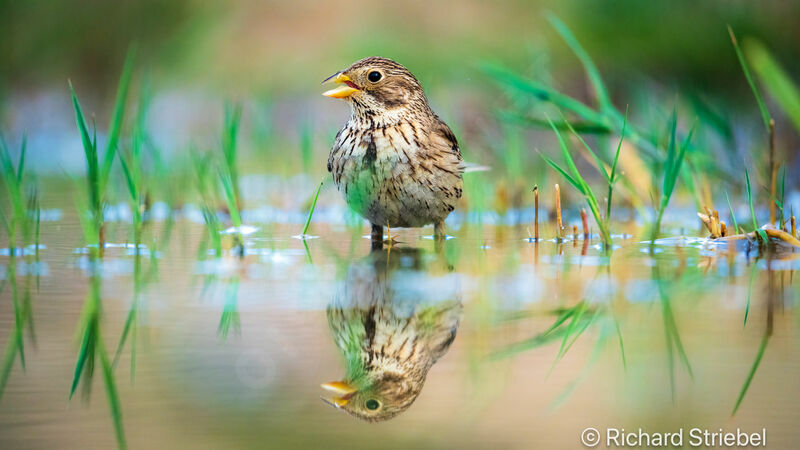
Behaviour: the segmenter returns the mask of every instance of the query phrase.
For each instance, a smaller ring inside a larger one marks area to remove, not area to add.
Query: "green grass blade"
[[[527,125],[542,128],[551,128],[547,120],[534,117],[514,111],[502,110],[497,113],[499,120],[505,123],[523,125]],[[603,135],[611,133],[611,127],[586,121],[573,120],[568,123],[578,132],[582,133]],[[553,121],[557,128],[562,131],[568,131],[569,127],[566,121]]]
[[[734,234],[735,234],[739,233],[739,229],[737,221],[735,217],[729,197],[727,191],[725,193],[731,219],[734,229]]]
[[[84,115],[71,81],[70,80],[69,85],[73,106],[76,117],[76,121],[81,137],[87,164],[87,177],[89,192],[90,204],[93,211],[99,210],[100,198],[99,199],[100,188],[98,170],[98,160],[96,148],[96,142],[90,137]]]
[[[573,98],[558,92],[540,83],[522,77],[503,67],[489,64],[484,64],[482,67],[483,71],[492,79],[500,84],[508,86],[520,92],[531,95],[542,101],[550,102],[562,109],[570,111],[576,114],[582,118],[598,126],[608,126],[607,120],[604,115],[594,110],[590,107]]]
[[[300,145],[302,164],[303,169],[305,173],[311,172],[313,152],[313,138],[314,136],[310,120],[306,120],[303,124],[300,133]]]
[[[756,73],[769,94],[792,122],[796,130],[800,131],[800,91],[784,68],[778,63],[767,49],[761,43],[747,40],[744,43],[744,49]]]
[[[237,205],[235,190],[231,176],[221,171],[220,175],[225,196],[226,203],[229,209],[231,219],[233,226],[237,228],[241,227],[242,223],[241,217],[238,208],[238,203]]]
[[[301,234],[304,236],[306,235],[311,222],[311,221],[317,202],[323,183],[321,182],[318,187],[306,221]]]
[[[608,179],[607,205],[605,219],[606,223],[610,228],[610,222],[613,192],[614,186],[617,180],[617,167],[621,150],[622,144],[624,140],[627,127],[628,110],[626,106],[625,116],[623,118],[623,122],[619,141],[611,167]]]
[[[738,397],[732,412],[731,415],[734,416],[737,412],[748,390],[763,357],[769,340],[769,334],[765,333],[762,339],[762,341],[755,359],[747,376]]]
[[[618,163],[621,150],[621,147],[625,137],[625,133],[627,129],[627,124],[628,112],[626,107],[625,115],[623,118],[623,122],[619,140],[618,145],[616,149],[615,154],[611,167],[611,171],[609,177],[611,183],[614,183],[616,180],[616,170]]]
[[[235,163],[237,154],[237,140],[242,111],[242,106],[239,104],[231,105],[225,105],[223,139],[223,152],[228,168],[235,167]]]
[[[18,186],[20,184],[21,184],[23,176],[24,170],[25,159],[27,144],[27,136],[23,135],[22,139],[20,155],[16,176]]]
[[[563,121],[567,124],[568,129],[581,143],[588,152],[594,161],[598,168],[598,171],[602,174],[606,181],[609,185],[611,182],[610,174],[606,169],[606,165],[584,140],[566,120]],[[551,127],[555,128],[555,124],[551,123]]]
[[[746,189],[751,216],[753,228],[756,233],[761,239],[765,244],[767,241],[765,232],[758,227],[756,216],[754,210],[752,193],[749,172],[745,168],[746,182]]]
[[[5,231],[9,236],[10,237],[12,233],[11,228],[11,227],[4,211],[3,208],[0,208],[0,224],[2,224],[3,228]],[[3,284],[6,280],[2,280]],[[13,242],[10,242],[11,245],[13,245]],[[11,239],[8,240],[11,241]]]
[[[546,156],[542,155],[547,163],[562,174],[577,190],[583,194],[590,209],[595,219],[595,221],[603,237],[603,240],[606,245],[611,245],[611,239],[607,224],[603,219],[595,196],[588,184],[581,175],[574,162],[566,142],[560,132],[549,119],[552,128],[558,139],[563,156],[573,176],[568,176],[565,171]]]
[[[110,124],[109,135],[100,176],[101,181],[100,186],[101,193],[103,191],[115,157],[124,120],[125,109],[133,71],[136,47],[132,46],[127,52],[116,94],[114,109],[112,115]]]
[[[547,156],[543,154],[541,154],[542,157],[548,165],[549,165],[555,170],[561,174],[572,186],[581,191],[582,185],[571,177],[569,174],[554,161]]]
[[[137,194],[136,183],[127,162],[120,152],[119,158],[125,179],[128,190],[132,200],[135,202],[137,201]]]
[[[69,81],[69,87],[76,117],[76,122],[79,130],[87,162],[89,166],[91,177],[91,172],[96,172],[97,166],[97,159],[96,154],[91,154],[94,147],[90,136],[88,132],[88,128],[79,102],[71,81]]]
[[[579,182],[582,187],[585,183],[585,182],[579,172],[570,153],[569,148],[566,142],[560,132],[555,126],[549,118],[548,119],[552,129],[555,133],[557,137],[562,154],[573,177],[575,181]],[[586,194],[583,189],[580,189],[582,193]]]
[[[547,13],[547,18],[550,23],[557,31],[582,63],[592,86],[595,92],[596,97],[602,111],[607,114],[616,112],[608,92],[596,66],[582,46],[569,29],[558,17],[551,13]]]
[[[669,199],[671,192],[671,186],[673,186],[677,179],[677,174],[674,173],[677,165],[678,156],[676,151],[677,147],[677,139],[676,135],[677,129],[677,115],[674,108],[670,119],[669,132],[669,142],[667,150],[667,158],[665,164],[665,174],[662,183],[662,194],[661,203],[662,205],[669,201]]]
[[[769,123],[771,117],[764,101],[751,75],[749,68],[732,29],[729,25],[728,29],[735,52],[747,81],[753,93],[759,108],[765,128],[769,132],[770,127]]]

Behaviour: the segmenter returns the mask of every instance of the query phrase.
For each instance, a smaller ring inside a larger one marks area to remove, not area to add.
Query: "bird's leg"
[[[391,230],[389,225],[387,223],[387,241],[389,246],[391,246],[393,242],[393,238],[391,234]]]
[[[444,220],[440,220],[434,224],[434,236],[435,240],[444,240],[446,236],[446,229],[445,225]]]
[[[383,225],[371,224],[371,239],[373,246],[373,248],[377,245],[378,248],[382,247],[383,241]]]

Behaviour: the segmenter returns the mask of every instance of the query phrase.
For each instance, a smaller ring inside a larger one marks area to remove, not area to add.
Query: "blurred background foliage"
[[[722,94],[730,98],[747,97],[728,94],[746,91],[725,27],[729,23],[740,36],[756,36],[796,74],[800,53],[799,1],[710,0],[706,1],[573,0],[501,1],[357,1],[321,2],[307,1],[137,0],[109,1],[105,0],[21,1],[3,0],[0,4],[0,26],[4,36],[0,44],[0,85],[4,98],[12,91],[52,84],[63,85],[68,77],[95,86],[109,98],[127,47],[136,40],[142,57],[158,79],[181,85],[199,84],[224,90],[273,93],[316,92],[318,82],[328,74],[363,56],[378,54],[397,59],[413,69],[430,86],[456,83],[471,75],[477,62],[497,59],[514,68],[533,72],[549,66],[553,77],[565,84],[580,74],[580,66],[543,18],[543,11],[551,10],[568,24],[604,73],[613,93],[625,89],[631,78],[643,73],[660,81]],[[548,42],[548,58],[535,58]]]

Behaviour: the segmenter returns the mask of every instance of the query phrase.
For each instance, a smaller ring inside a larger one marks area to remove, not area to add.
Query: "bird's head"
[[[371,375],[360,380],[348,381],[338,381],[321,384],[322,388],[334,394],[331,398],[321,398],[325,402],[358,418],[370,422],[377,422],[387,420],[406,410],[414,401],[421,391],[422,383],[401,374],[390,372],[384,372]]]
[[[323,83],[331,81],[341,85],[323,93],[326,97],[346,99],[351,105],[354,115],[389,121],[394,117],[398,117],[411,113],[425,113],[430,110],[424,93],[421,84],[404,66],[390,59],[379,57],[369,57],[356,62],[347,68],[328,77]]]

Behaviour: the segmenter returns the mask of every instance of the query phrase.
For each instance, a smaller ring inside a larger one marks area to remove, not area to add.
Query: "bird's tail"
[[[491,170],[490,166],[483,165],[475,163],[465,162],[461,162],[461,171],[462,173],[490,171]]]

